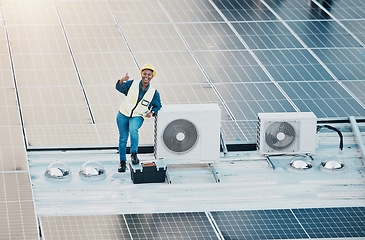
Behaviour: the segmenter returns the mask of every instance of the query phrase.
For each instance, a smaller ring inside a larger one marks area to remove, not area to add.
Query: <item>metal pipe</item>
[[[352,130],[354,133],[357,144],[361,154],[362,162],[363,160],[363,164],[365,167],[365,147],[364,142],[357,124],[357,122],[354,116],[349,116],[349,119],[351,123]]]

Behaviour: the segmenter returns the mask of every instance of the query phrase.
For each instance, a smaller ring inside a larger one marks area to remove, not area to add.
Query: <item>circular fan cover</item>
[[[198,135],[197,130],[194,124],[188,120],[182,119],[178,119],[169,123],[164,130],[162,137],[165,145],[168,149],[174,152],[181,153],[187,152],[193,148],[196,144],[198,139]]]
[[[290,124],[286,122],[273,122],[267,129],[265,135],[265,140],[268,145],[272,148],[276,150],[280,150],[285,148],[291,145],[293,142],[295,138],[295,131],[294,127]]]

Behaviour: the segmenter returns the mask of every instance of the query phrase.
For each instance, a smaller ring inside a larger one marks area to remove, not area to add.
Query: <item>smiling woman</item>
[[[117,117],[117,122],[119,133],[119,148],[120,164],[118,168],[118,172],[126,172],[126,147],[128,138],[130,134],[131,148],[131,158],[132,164],[138,164],[139,160],[137,156],[138,149],[139,135],[138,130],[142,125],[146,117],[149,118],[156,115],[156,113],[162,108],[159,92],[152,87],[150,83],[152,79],[156,76],[156,70],[151,64],[147,64],[140,70],[141,76],[141,81],[129,80],[128,72],[122,79],[117,81],[116,88],[117,90],[126,96],[121,105]]]

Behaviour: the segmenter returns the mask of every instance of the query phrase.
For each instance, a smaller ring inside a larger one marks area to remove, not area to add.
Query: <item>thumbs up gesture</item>
[[[125,76],[120,79],[119,82],[120,85],[129,80],[128,71]]]

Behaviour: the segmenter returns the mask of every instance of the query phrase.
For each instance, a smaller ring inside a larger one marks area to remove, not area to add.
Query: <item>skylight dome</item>
[[[329,155],[321,162],[321,166],[325,169],[332,170],[339,170],[343,169],[345,165],[343,160],[339,157],[334,155]]]
[[[45,174],[46,176],[50,178],[61,179],[69,177],[71,175],[71,171],[68,165],[62,162],[58,162],[56,161],[48,166],[46,171]]]
[[[289,164],[292,168],[300,170],[304,170],[311,169],[313,167],[312,160],[309,156],[305,155],[297,155],[293,157]]]
[[[105,170],[103,166],[99,162],[93,161],[88,161],[83,164],[79,173],[83,176],[86,177],[98,177],[105,176]]]

